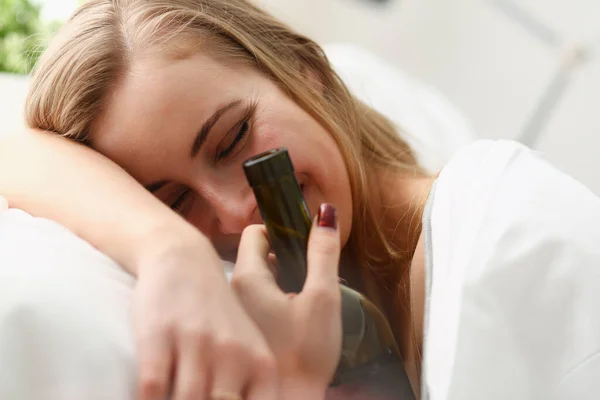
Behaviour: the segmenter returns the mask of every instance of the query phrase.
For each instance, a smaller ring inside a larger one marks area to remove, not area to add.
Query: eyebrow
[[[223,114],[224,114],[229,110],[237,106],[241,103],[241,99],[230,103],[220,108],[209,118],[205,122],[198,133],[192,145],[191,152],[191,157],[194,158],[197,154],[204,143],[210,131],[213,127],[219,120]]]

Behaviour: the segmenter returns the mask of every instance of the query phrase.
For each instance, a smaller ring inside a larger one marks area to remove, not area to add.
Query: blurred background
[[[253,0],[285,22],[322,44],[349,43],[360,46],[395,68],[425,84],[434,87],[466,117],[478,137],[516,139],[541,151],[556,165],[600,194],[600,35],[600,0],[274,0]],[[79,0],[0,0],[0,71],[0,129],[18,129],[22,124],[22,105],[27,83],[26,74],[46,40],[78,4]]]

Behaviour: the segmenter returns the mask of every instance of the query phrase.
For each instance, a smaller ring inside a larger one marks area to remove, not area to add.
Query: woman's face
[[[174,209],[209,237],[224,257],[228,257],[235,252],[242,230],[249,224],[262,222],[251,188],[247,183],[242,167],[243,160],[272,148],[286,147],[290,154],[309,209],[314,216],[322,202],[329,202],[337,207],[343,245],[347,240],[351,228],[352,208],[349,178],[341,153],[329,133],[267,78],[248,66],[229,67],[206,55],[199,54],[183,60],[171,61],[156,59],[135,60],[126,77],[110,95],[107,109],[99,118],[92,132],[92,146],[121,166],[166,204]]]

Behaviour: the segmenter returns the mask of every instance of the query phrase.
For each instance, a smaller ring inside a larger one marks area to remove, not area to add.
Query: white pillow
[[[0,399],[91,400],[124,400],[133,399],[136,363],[130,316],[130,299],[135,280],[110,259],[60,225],[45,219],[33,217],[19,210],[7,209],[0,197]],[[434,170],[442,166],[459,147],[472,140],[472,135],[463,118],[433,90],[422,85],[358,48],[343,45],[326,47],[333,64],[358,96],[385,114],[405,130],[407,139],[427,168]]]
[[[135,279],[107,257],[60,225],[48,220],[33,217],[19,210],[11,209],[0,212],[0,399],[31,400],[82,400],[117,400],[134,399],[135,357],[130,318],[130,299]]]

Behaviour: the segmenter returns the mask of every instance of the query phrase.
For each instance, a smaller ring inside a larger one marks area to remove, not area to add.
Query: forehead
[[[230,67],[206,55],[197,54],[185,59],[173,60],[150,58],[135,60],[125,78],[113,90],[109,95],[105,111],[99,117],[94,125],[91,143],[93,147],[127,169],[133,175],[143,180],[146,171],[150,168],[156,168],[157,155],[161,153],[161,158],[165,158],[177,148],[180,154],[179,136],[190,137],[215,110],[233,100],[244,96],[249,91],[248,69],[241,66]]]

